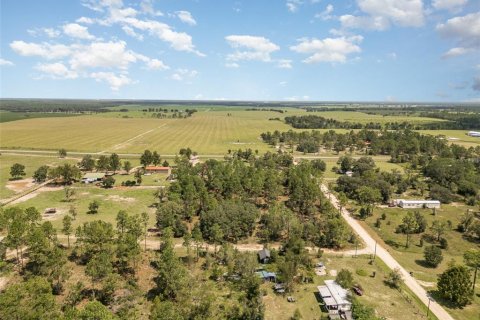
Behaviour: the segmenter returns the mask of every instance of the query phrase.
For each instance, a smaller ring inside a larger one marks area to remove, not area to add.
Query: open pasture
[[[418,117],[373,115],[360,112],[333,111],[314,113],[308,113],[304,110],[293,108],[281,108],[287,112],[283,113],[268,111],[250,111],[236,107],[198,107],[194,116],[184,119],[153,119],[151,113],[141,111],[142,106],[129,106],[129,112],[113,112],[73,117],[28,119],[3,123],[0,129],[1,140],[0,147],[10,149],[56,150],[63,148],[72,151],[94,153],[98,152],[139,153],[146,149],[156,150],[162,155],[175,155],[179,149],[188,147],[202,155],[223,155],[229,150],[250,148],[262,152],[274,149],[261,141],[259,136],[263,132],[277,130],[281,131],[296,130],[282,121],[284,117],[294,115],[314,114],[343,121],[368,122],[384,122],[402,121],[417,122],[442,121],[434,119]],[[464,130],[436,131],[423,131],[432,135],[444,134],[448,137],[459,138],[455,142],[473,146],[480,145],[480,139],[466,136]],[[343,133],[349,130],[335,130]],[[268,120],[277,118],[281,120]]]
[[[61,159],[55,156],[24,156],[5,154],[0,155],[0,199],[4,199],[8,198],[16,193],[14,188],[8,188],[7,185],[13,183],[8,180],[11,178],[10,174],[10,170],[11,166],[15,163],[19,163],[25,165],[25,171],[26,175],[24,176],[25,180],[32,180],[32,175],[39,167],[43,165],[56,166],[62,164],[66,162],[74,164],[78,162],[74,159]]]

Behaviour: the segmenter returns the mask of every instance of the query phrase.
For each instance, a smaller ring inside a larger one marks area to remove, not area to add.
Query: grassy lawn
[[[364,290],[364,295],[358,299],[363,303],[376,309],[378,315],[386,317],[387,319],[404,320],[409,320],[424,319],[425,311],[406,293],[401,293],[397,290],[392,289],[387,286],[383,282],[388,272],[387,268],[383,264],[383,262],[377,260],[373,264],[369,264],[369,260],[367,256],[359,256],[358,258],[327,255],[318,260],[321,261],[326,265],[327,271],[334,270],[338,271],[343,268],[349,270],[353,273],[355,282],[360,284]],[[266,290],[267,294],[263,299],[266,306],[266,319],[290,319],[296,309],[298,308],[304,319],[319,319],[323,316],[326,317],[327,313],[322,311],[321,306],[321,301],[316,294],[318,292],[317,286],[323,284],[324,280],[336,278],[332,276],[329,275],[325,276],[315,276],[314,283],[296,285],[294,292],[289,294],[296,299],[296,303],[289,303],[286,298],[288,295],[284,296],[275,294],[271,288],[271,283],[262,284],[262,288]],[[357,274],[357,270],[362,270],[368,275],[362,276]],[[373,272],[377,272],[375,278],[371,277]]]
[[[73,201],[69,202],[65,202],[65,195],[62,188],[56,191],[47,191],[38,193],[36,196],[24,202],[19,203],[17,206],[24,208],[33,206],[42,212],[47,208],[53,207],[57,209],[57,213],[51,220],[57,230],[61,230],[63,217],[68,211],[71,205],[75,206],[78,213],[77,217],[73,224],[74,229],[81,224],[88,221],[101,220],[115,224],[115,219],[118,211],[125,210],[130,214],[139,214],[146,211],[150,216],[150,224],[153,226],[155,222],[155,209],[150,206],[154,203],[154,199],[153,195],[154,189],[141,189],[133,187],[116,188],[112,189],[105,189],[91,185],[86,186],[81,184],[77,184],[72,187],[75,189],[75,197]],[[87,214],[89,203],[96,199],[99,203],[99,209],[97,214]]]
[[[419,247],[420,235],[412,235],[410,247],[406,249],[406,235],[394,233],[396,228],[406,214],[408,210],[397,208],[376,208],[372,217],[367,218],[365,222],[361,222],[379,241],[383,242],[398,262],[408,270],[413,272],[415,278],[428,283],[424,283],[427,290],[435,290],[436,286],[437,276],[448,268],[448,264],[452,259],[459,263],[463,263],[463,253],[470,248],[480,248],[480,243],[474,243],[463,238],[461,233],[453,230],[447,231],[444,236],[448,242],[448,249],[442,250],[444,258],[442,263],[436,268],[431,268],[425,265],[423,254],[424,247],[431,244],[425,241],[423,247]],[[474,209],[473,207],[469,207],[461,204],[453,204],[449,205],[445,205],[433,215],[432,210],[426,209],[419,209],[426,219],[428,223],[426,233],[431,232],[428,228],[434,220],[446,221],[451,220],[454,230],[460,220],[460,216],[469,208]],[[458,319],[473,319],[477,320],[480,313],[480,297],[476,294],[474,303],[462,309],[446,308],[450,313]],[[382,220],[380,229],[375,227],[375,221],[380,217],[383,212],[387,217],[385,221]],[[480,286],[477,280],[477,293]]]
[[[328,111],[324,112],[316,112],[308,113],[328,118],[332,118],[341,121],[345,121],[359,123],[367,123],[371,122],[383,124],[389,122],[398,122],[421,123],[427,123],[431,122],[446,121],[444,120],[425,117],[400,115],[390,115],[370,114],[362,112],[356,111]]]
[[[46,156],[22,156],[16,155],[2,154],[0,157],[0,198],[4,199],[14,195],[16,192],[6,187],[10,178],[10,170],[11,166],[15,163],[19,163],[24,165],[25,167],[26,176],[24,178],[31,178],[35,170],[37,170],[40,166],[44,165],[55,166],[66,162],[71,163],[77,163],[77,160],[67,159],[61,159],[55,156],[48,157]]]

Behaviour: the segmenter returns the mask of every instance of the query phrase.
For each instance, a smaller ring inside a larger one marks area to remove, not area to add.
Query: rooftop
[[[105,177],[105,173],[101,173],[99,172],[93,173],[93,172],[91,173],[85,173],[85,176],[84,174],[83,179],[101,179]]]
[[[317,287],[320,294],[326,305],[339,305],[352,304],[348,299],[348,291],[343,288],[337,283],[333,280],[324,280],[325,286],[319,286]]]

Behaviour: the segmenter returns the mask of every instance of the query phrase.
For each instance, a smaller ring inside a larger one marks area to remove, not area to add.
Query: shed
[[[164,173],[168,175],[172,174],[171,173],[171,167],[157,166],[146,166],[145,168],[145,172],[148,173]]]
[[[93,173],[85,173],[81,181],[83,183],[90,183],[100,181],[105,178],[105,173],[101,173],[97,172],[95,173],[91,172]]]
[[[270,259],[271,255],[271,253],[269,249],[263,248],[262,250],[258,251],[258,257],[260,262],[263,263],[268,263]]]
[[[259,276],[259,277],[265,281],[271,281],[275,282],[276,280],[276,273],[272,272],[264,271],[259,271],[255,273]]]

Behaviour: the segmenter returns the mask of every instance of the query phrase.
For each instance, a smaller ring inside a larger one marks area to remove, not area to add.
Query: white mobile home
[[[324,280],[325,286],[318,286],[317,288],[321,297],[325,304],[325,306],[328,311],[330,319],[352,319],[352,304],[348,298],[348,291],[343,288],[337,283],[333,280]]]
[[[396,200],[397,205],[402,208],[408,209],[423,208],[429,208],[431,209],[436,208],[440,208],[441,203],[437,200],[408,200],[398,199],[400,200]]]
[[[480,137],[480,132],[472,131],[470,131],[466,134],[469,136],[476,137]]]

